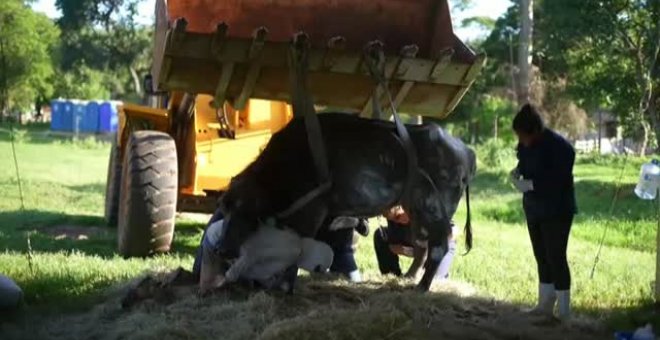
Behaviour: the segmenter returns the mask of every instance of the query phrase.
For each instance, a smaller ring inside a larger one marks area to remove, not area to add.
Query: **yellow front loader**
[[[157,0],[153,68],[145,87],[149,92],[149,105],[124,104],[120,109],[119,128],[111,152],[108,170],[105,217],[109,224],[117,224],[119,253],[125,256],[143,256],[169,251],[174,233],[174,218],[177,211],[212,213],[217,200],[232,178],[254,160],[273,134],[286,125],[293,117],[291,106],[291,82],[297,76],[291,73],[290,40],[303,30],[309,37],[305,68],[306,84],[315,104],[356,112],[365,117],[377,118],[372,104],[388,104],[384,91],[377,91],[365,58],[364,47],[375,40],[382,42],[382,67],[394,108],[405,113],[442,118],[450,113],[468,90],[485,62],[485,56],[475,54],[453,34],[447,0],[402,1],[398,0],[336,0],[331,2],[318,0]]]

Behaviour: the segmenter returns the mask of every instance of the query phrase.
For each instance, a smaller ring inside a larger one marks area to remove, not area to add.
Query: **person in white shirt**
[[[326,272],[332,264],[333,256],[333,251],[326,243],[309,238],[303,238],[293,231],[283,226],[277,226],[274,219],[270,219],[262,223],[254,234],[249,237],[240,247],[240,256],[232,263],[228,267],[217,261],[218,256],[214,252],[214,248],[223,237],[224,229],[224,219],[220,218],[210,224],[204,234],[200,247],[199,258],[196,258],[196,266],[200,280],[200,287],[203,292],[227,284],[241,281],[256,285],[266,289],[281,289],[291,293],[293,289],[298,267],[310,272]]]

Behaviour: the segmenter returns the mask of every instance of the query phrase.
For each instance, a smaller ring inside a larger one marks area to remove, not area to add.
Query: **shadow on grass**
[[[70,215],[48,211],[30,210],[23,211],[18,210],[0,212],[0,249],[22,253],[28,253],[28,234],[32,251],[52,253],[76,251],[86,255],[99,256],[103,258],[110,258],[117,255],[117,232],[116,227],[107,226],[103,218],[98,216],[80,215]],[[176,225],[174,238],[170,254],[177,255],[190,255],[195,254],[205,224],[185,221]],[[85,188],[81,186],[80,190],[84,191],[97,189]]]
[[[104,183],[88,183],[90,184],[74,185],[70,185],[66,187],[70,189],[71,190],[80,193],[85,194],[89,193],[90,194],[104,193],[106,189],[106,184]]]
[[[76,216],[40,211],[14,212],[0,212],[0,249],[19,253],[18,258],[10,257],[15,263],[10,266],[22,265],[26,268],[13,268],[19,276],[18,281],[25,293],[26,301],[34,310],[76,310],[99,302],[106,288],[119,284],[122,278],[130,278],[141,275],[143,270],[148,270],[168,264],[179,263],[186,266],[192,267],[192,258],[188,264],[187,259],[195,254],[205,225],[188,221],[177,225],[171,251],[167,254],[151,256],[133,261],[123,261],[117,252],[117,228],[106,226],[102,218],[95,216]],[[34,258],[34,273],[30,264],[28,246],[28,233],[29,235],[31,254],[37,254]],[[22,224],[8,225],[9,221],[26,221]],[[66,263],[70,261],[77,261],[81,267]],[[108,265],[107,273],[98,268]],[[136,266],[145,268],[136,272]]]
[[[102,218],[98,216],[88,215],[69,215],[62,213],[38,210],[15,210],[11,211],[0,211],[0,224],[3,228],[3,232],[20,231],[30,230],[31,228],[46,227],[59,224],[73,224],[81,226],[102,226],[104,222]]]
[[[653,329],[656,334],[660,332],[660,302],[656,303],[649,299],[649,300],[640,305],[622,309],[588,310],[586,312],[594,315],[605,314],[605,319],[609,328],[613,330],[626,330],[631,331],[644,326],[648,323],[652,324]]]

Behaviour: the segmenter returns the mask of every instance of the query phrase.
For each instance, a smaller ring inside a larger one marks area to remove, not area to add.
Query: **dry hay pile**
[[[194,286],[181,286],[162,289],[153,280],[141,281],[150,285],[151,298],[135,302],[131,307],[121,308],[122,298],[126,296],[126,288],[112,292],[107,301],[84,314],[61,316],[31,323],[24,329],[15,329],[7,334],[11,338],[40,339],[308,339],[545,339],[602,339],[611,337],[595,323],[583,320],[565,324],[536,319],[520,313],[520,307],[474,297],[462,284],[450,283],[434,288],[434,293],[424,294],[414,291],[412,281],[393,280],[351,285],[340,279],[316,278],[303,277],[299,280],[296,293],[292,296],[276,293],[255,292],[242,288],[233,288],[205,298],[198,297]]]

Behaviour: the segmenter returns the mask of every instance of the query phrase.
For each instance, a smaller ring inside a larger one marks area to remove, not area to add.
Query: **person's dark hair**
[[[516,115],[513,120],[513,130],[517,132],[528,134],[534,134],[542,132],[544,128],[544,124],[543,120],[541,116],[534,106],[530,104],[525,104]]]

